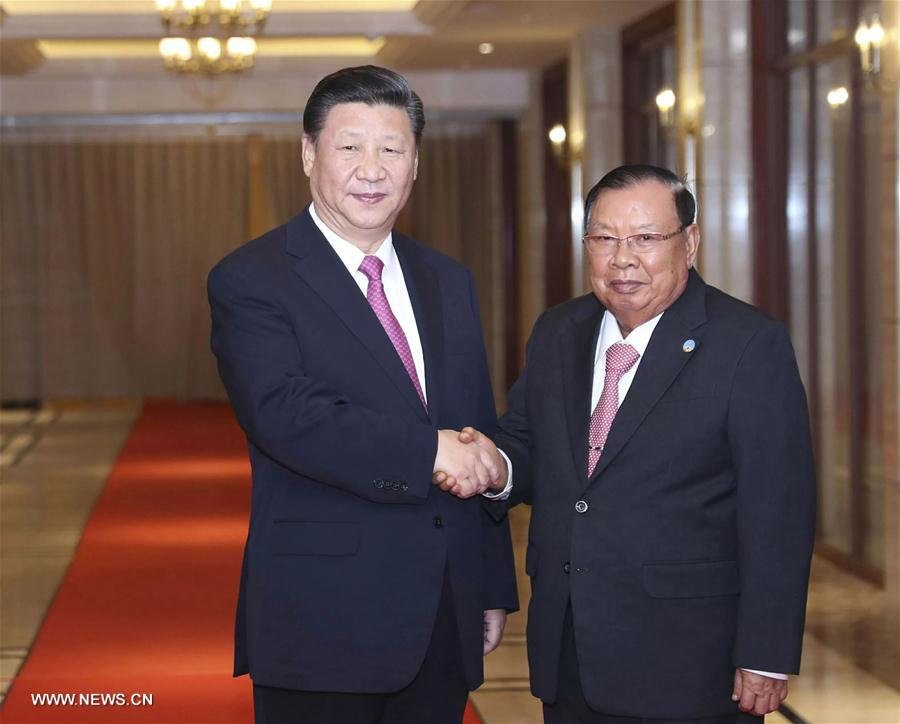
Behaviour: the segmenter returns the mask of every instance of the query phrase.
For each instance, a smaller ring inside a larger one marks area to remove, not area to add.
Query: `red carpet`
[[[253,721],[249,678],[231,679],[233,615],[250,498],[250,484],[245,442],[229,408],[225,405],[148,403],[128,440],[88,523],[72,563],[33,646],[0,711],[1,722],[157,722],[166,724]],[[481,724],[471,705],[466,712],[465,724]],[[62,695],[53,703],[34,703],[38,696]]]

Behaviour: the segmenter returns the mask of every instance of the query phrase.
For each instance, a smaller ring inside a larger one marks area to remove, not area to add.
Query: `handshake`
[[[467,498],[489,491],[499,493],[505,488],[508,477],[507,464],[492,441],[474,428],[466,427],[460,432],[444,429],[438,431],[438,446],[434,466],[433,483],[443,490],[461,498]]]

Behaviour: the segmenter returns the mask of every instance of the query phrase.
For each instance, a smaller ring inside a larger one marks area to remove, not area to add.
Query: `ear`
[[[687,259],[688,267],[691,268],[695,266],[700,243],[700,232],[697,224],[692,224],[685,229],[686,245]]]
[[[316,152],[316,143],[309,135],[304,134],[301,141],[301,153],[303,168],[305,175],[309,177],[315,162]]]
[[[414,161],[413,180],[415,181],[417,177],[419,159],[418,148],[416,148],[415,153]]]

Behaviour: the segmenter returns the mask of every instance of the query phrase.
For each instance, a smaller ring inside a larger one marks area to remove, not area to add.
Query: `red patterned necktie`
[[[367,299],[385,331],[388,335],[408,374],[423,405],[427,409],[427,404],[421,387],[407,339],[400,324],[392,312],[385,293],[382,281],[383,261],[375,255],[366,255],[359,267],[359,271],[367,277],[369,281],[367,292]]]
[[[591,476],[600,457],[613,421],[618,409],[618,384],[621,378],[638,360],[639,355],[634,348],[623,342],[617,342],[608,348],[606,354],[606,366],[603,390],[591,417],[589,436],[588,467],[588,477]]]

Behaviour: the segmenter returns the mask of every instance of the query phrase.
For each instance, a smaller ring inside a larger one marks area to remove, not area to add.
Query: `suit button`
[[[394,480],[391,484],[392,489],[395,491],[399,491],[400,489],[400,483]]]
[[[384,488],[384,481],[381,479],[375,479],[374,484],[375,488],[380,489]]]
[[[443,523],[442,524],[442,519],[438,516],[437,516],[433,518],[433,524],[435,528],[441,528]]]
[[[565,574],[569,574],[571,568],[570,563],[571,562],[567,561],[563,564],[563,570]]]
[[[407,492],[408,490],[408,484],[404,483],[403,482],[400,486],[401,491],[403,492]]]
[[[575,511],[580,514],[587,512],[588,508],[588,503],[583,500],[578,500],[575,505]]]

